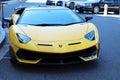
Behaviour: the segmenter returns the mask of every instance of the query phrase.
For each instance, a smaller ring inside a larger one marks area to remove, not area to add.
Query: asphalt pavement
[[[5,31],[5,39],[3,47],[0,50],[0,59],[2,58],[0,61],[0,80],[120,80],[120,58],[119,59],[120,53],[120,48],[119,50],[120,45],[119,40],[120,42],[120,36],[119,38],[120,32],[120,15],[109,15],[105,16],[101,14],[80,14],[78,15],[85,17],[83,16],[89,15],[93,16],[93,19],[89,22],[93,22],[97,27],[99,32],[100,38],[101,47],[100,51],[100,55],[98,60],[91,62],[78,64],[65,66],[34,66],[36,65],[31,66],[17,65],[11,64],[10,59],[9,45],[8,30],[8,28],[4,28],[3,31]],[[8,10],[12,9],[10,7],[12,7],[18,6],[16,3],[15,6],[10,4],[9,9],[7,8]],[[6,14],[6,16],[9,16],[10,12],[9,14]],[[5,56],[3,58],[1,56]],[[18,4],[21,5],[21,4],[22,3]],[[6,10],[5,14],[7,12]],[[7,54],[2,54],[5,53]],[[1,37],[1,33],[0,34]],[[1,29],[0,31],[1,32]]]
[[[1,25],[0,23],[0,46],[1,48],[5,38],[5,34],[6,35],[4,30]]]

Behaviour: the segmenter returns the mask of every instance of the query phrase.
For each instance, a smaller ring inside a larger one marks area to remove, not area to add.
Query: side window
[[[103,0],[106,2],[112,2],[114,0]]]
[[[113,3],[115,1],[113,0],[104,0],[104,3]]]

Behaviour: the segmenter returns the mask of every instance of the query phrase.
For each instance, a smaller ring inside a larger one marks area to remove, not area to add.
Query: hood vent
[[[81,44],[81,42],[78,42],[74,43],[70,43],[68,44],[69,46]]]
[[[51,44],[37,44],[40,46],[54,46]]]

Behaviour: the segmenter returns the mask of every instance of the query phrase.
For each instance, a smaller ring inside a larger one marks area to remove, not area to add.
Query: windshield
[[[21,24],[36,25],[47,25],[45,26],[52,25],[65,25],[75,23],[81,22],[80,23],[85,21],[81,18],[77,16],[79,15],[76,15],[75,13],[68,9],[59,9],[61,10],[56,9],[52,9],[48,10],[44,9],[37,9],[33,10],[26,10],[23,14],[19,20],[17,24]]]

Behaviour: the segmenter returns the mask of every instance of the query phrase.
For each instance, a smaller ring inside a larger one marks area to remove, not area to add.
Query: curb
[[[8,32],[7,34],[8,29],[6,28],[3,29],[2,27],[3,31],[3,33],[5,33],[3,36],[5,37],[1,38],[2,43],[1,41],[0,46],[0,62],[2,60],[4,56],[8,53],[9,49],[9,45],[8,34],[7,36]],[[0,31],[1,31],[1,30],[0,29]]]
[[[6,34],[3,28],[0,26],[0,50],[4,44]]]

